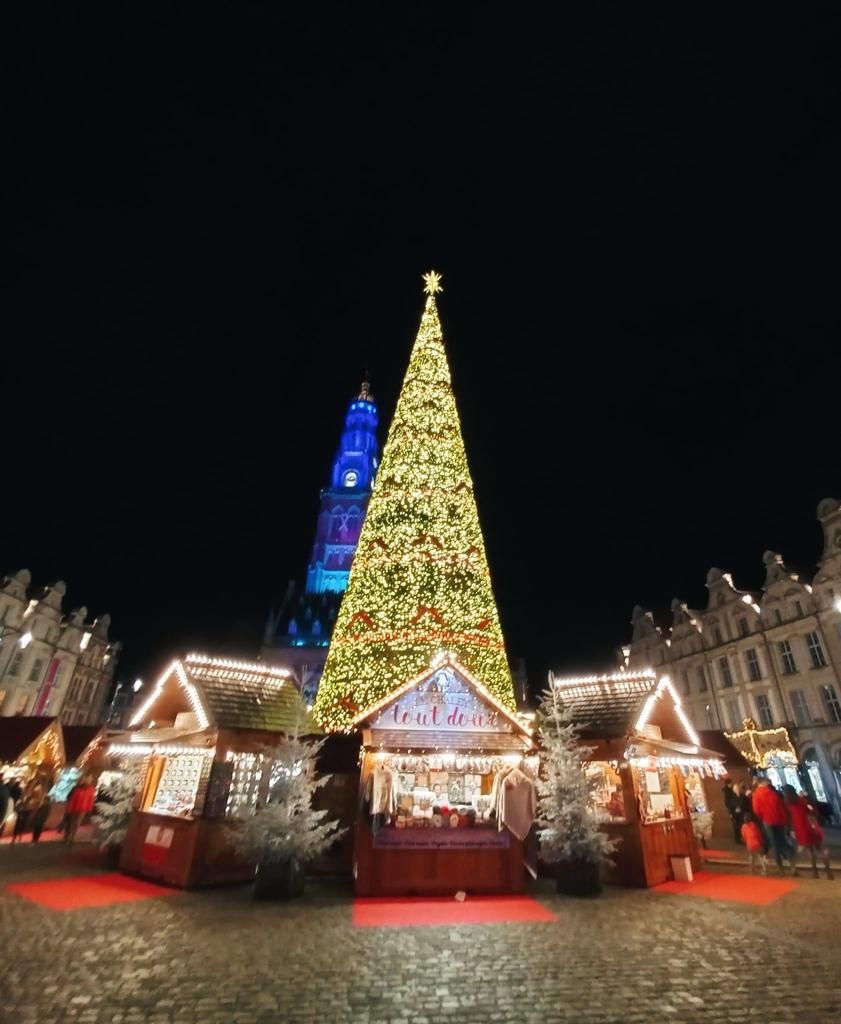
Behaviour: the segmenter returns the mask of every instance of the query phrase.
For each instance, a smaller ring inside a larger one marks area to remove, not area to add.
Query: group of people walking
[[[797,875],[796,856],[800,853],[809,853],[814,876],[818,877],[818,857],[823,861],[828,878],[834,877],[830,864],[830,856],[816,808],[811,804],[805,794],[799,793],[790,785],[784,785],[780,793],[767,778],[759,777],[754,785],[733,783],[728,779],[724,786],[724,801],[733,825],[734,839],[745,846],[748,853],[751,873],[759,866],[763,875],[767,873],[768,856],[771,852],[781,873],[787,870]]]
[[[23,787],[17,779],[6,780],[0,773],[0,837],[1,839],[10,810],[14,811],[14,823],[11,843],[22,841],[24,834],[30,830],[32,843],[39,842],[52,807],[46,779],[37,776]],[[71,845],[75,839],[77,830],[83,819],[93,811],[97,791],[89,777],[85,777],[69,794],[61,827],[66,845]]]
[[[23,787],[17,779],[6,780],[0,775],[0,837],[2,836],[10,809],[14,811],[14,823],[12,837],[12,843],[19,841],[27,829],[31,831],[34,844],[39,841],[51,809],[51,803],[45,782],[40,776],[36,776],[30,783]]]

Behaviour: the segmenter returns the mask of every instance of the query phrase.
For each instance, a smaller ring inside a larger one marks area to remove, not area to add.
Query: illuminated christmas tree
[[[435,654],[445,649],[451,652],[502,701],[514,707],[514,695],[441,331],[436,300],[441,278],[434,271],[424,276],[427,300],[387,440],[332,639],[314,710],[316,718],[330,729],[346,728],[355,716],[427,668]]]

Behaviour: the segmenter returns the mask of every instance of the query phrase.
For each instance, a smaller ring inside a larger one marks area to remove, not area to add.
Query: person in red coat
[[[785,804],[780,794],[771,785],[767,778],[760,778],[752,799],[753,813],[761,821],[776,859],[780,872],[784,870],[783,862],[787,861],[792,872],[796,874],[796,867],[794,861],[794,853],[787,839],[786,832],[789,820]]]
[[[747,850],[751,874],[755,873],[757,862],[761,867],[761,873],[766,876],[767,872],[766,840],[759,823],[750,810],[745,812],[744,821],[741,828],[741,836]]]
[[[817,853],[820,852],[826,868],[828,878],[835,878],[831,869],[829,851],[824,842],[824,832],[817,820],[816,811],[810,804],[805,794],[797,794],[793,786],[787,784],[784,789],[786,805],[790,817],[792,830],[797,844],[800,850],[810,852],[813,874],[815,878],[819,877],[817,862]]]
[[[93,811],[95,800],[96,790],[91,781],[90,777],[86,776],[79,785],[75,787],[70,796],[66,810],[66,821],[64,843],[69,846],[74,842],[77,830],[83,818]]]

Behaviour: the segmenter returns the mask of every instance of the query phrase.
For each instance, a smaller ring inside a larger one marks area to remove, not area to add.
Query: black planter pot
[[[596,897],[603,891],[600,875],[600,865],[591,861],[578,860],[562,862],[558,865],[556,877],[557,891],[562,894],[578,897]]]
[[[262,900],[284,900],[298,897],[303,893],[305,877],[303,867],[297,859],[263,861],[258,865],[255,880],[254,898]]]
[[[119,845],[110,845],[105,848],[105,863],[108,868],[115,871],[119,868],[120,859],[122,850],[121,844]]]

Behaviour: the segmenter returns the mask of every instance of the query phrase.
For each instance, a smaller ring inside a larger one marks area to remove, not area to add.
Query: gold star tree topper
[[[432,269],[430,272],[422,275],[425,285],[424,290],[426,294],[431,296],[444,291],[441,284],[442,276]]]

